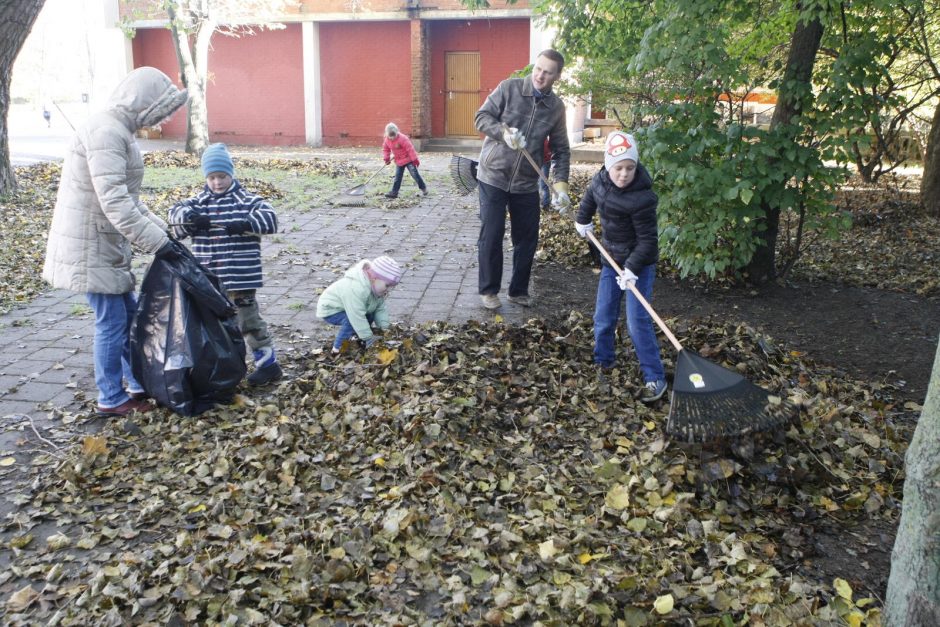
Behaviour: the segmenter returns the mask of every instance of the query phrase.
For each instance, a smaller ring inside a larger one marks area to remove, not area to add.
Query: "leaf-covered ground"
[[[4,526],[17,557],[0,581],[17,589],[6,603],[6,624],[426,624],[704,624],[790,625],[880,621],[876,601],[859,597],[855,570],[823,583],[804,576],[802,567],[813,553],[813,529],[824,524],[849,529],[862,520],[896,520],[903,478],[902,457],[916,407],[895,405],[891,388],[848,380],[801,358],[745,327],[713,326],[682,329],[709,357],[786,396],[802,409],[798,422],[774,436],[706,447],[676,443],[663,437],[666,404],[649,408],[635,401],[635,372],[619,371],[602,383],[590,364],[590,320],[574,313],[567,321],[510,327],[497,322],[394,330],[383,348],[333,357],[319,351],[285,363],[290,379],[265,396],[246,397],[194,419],[159,411],[138,419],[141,434],[128,436],[110,428],[36,460],[37,477],[27,490],[10,496],[21,507]],[[33,531],[52,521],[63,526],[62,531]],[[86,418],[66,415],[65,424]]]
[[[1,576],[5,623],[112,624],[282,624],[309,623],[494,624],[672,624],[691,618],[702,624],[760,624],[879,623],[866,557],[848,552],[821,576],[819,542],[870,524],[893,530],[899,510],[903,451],[920,407],[895,399],[900,390],[884,383],[851,380],[841,368],[821,366],[742,325],[668,321],[688,345],[803,407],[799,425],[766,440],[709,447],[679,444],[662,436],[667,404],[650,409],[634,401],[637,373],[628,367],[602,386],[591,369],[589,316],[557,314],[515,329],[498,323],[395,330],[396,352],[350,353],[335,360],[319,353],[285,363],[291,382],[192,420],[159,411],[140,421],[138,436],[107,428],[97,436],[78,435],[89,416],[62,414],[64,429],[77,428],[67,447],[35,458],[32,485],[6,497],[20,506],[2,528],[12,558]],[[843,197],[857,224],[842,242],[812,247],[795,271],[815,280],[903,290],[920,299],[936,293],[936,224],[920,215],[906,179],[878,190],[847,189]],[[0,205],[0,265],[9,279],[0,285],[0,312],[44,290],[38,279],[60,169],[53,165],[18,169],[21,191]],[[239,171],[250,187],[290,207],[319,206],[369,176],[347,163],[238,159]],[[179,153],[148,154],[145,202],[165,207],[201,188],[195,159]],[[570,267],[590,262],[569,221],[545,213],[539,257]],[[576,194],[596,166],[573,178]],[[406,206],[415,199],[401,198],[386,206]],[[725,319],[735,321],[734,306],[727,306]],[[888,311],[878,316],[903,327]]]

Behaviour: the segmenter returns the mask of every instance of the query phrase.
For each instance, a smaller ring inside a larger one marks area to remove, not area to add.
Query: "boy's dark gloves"
[[[180,259],[181,254],[178,248],[178,244],[174,239],[170,239],[155,252],[155,257],[168,262],[172,262]]]
[[[252,226],[250,221],[241,219],[243,220],[234,220],[226,224],[224,228],[229,235],[237,235],[252,231]]]
[[[188,221],[192,226],[192,230],[195,232],[208,232],[212,227],[212,222],[209,216],[192,211],[188,217]]]

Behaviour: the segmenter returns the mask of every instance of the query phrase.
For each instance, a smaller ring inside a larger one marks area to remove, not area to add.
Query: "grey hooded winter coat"
[[[164,73],[152,67],[141,67],[129,73],[111,95],[105,110],[95,114],[76,132],[64,161],[60,184],[48,239],[43,278],[55,287],[80,292],[123,294],[133,290],[135,281],[131,268],[131,243],[148,252],[155,252],[168,241],[167,224],[148,210],[138,197],[145,167],[134,134],[138,129],[157,124],[180,108],[187,100],[187,92],[178,90]]]

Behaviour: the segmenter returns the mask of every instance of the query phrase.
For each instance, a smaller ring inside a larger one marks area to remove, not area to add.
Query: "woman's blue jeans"
[[[357,335],[345,311],[341,311],[323,318],[327,323],[340,327],[333,344],[333,348],[340,349],[343,342]],[[374,320],[374,314],[367,314],[366,317],[370,325]]]
[[[136,295],[132,292],[121,294],[88,293],[85,297],[95,315],[95,330],[93,346],[95,381],[99,391],[98,398],[98,406],[110,408],[118,406],[129,400],[129,396],[122,383],[122,379],[126,381],[128,390],[136,392],[144,390],[133,376],[130,364],[130,329],[137,307]]]
[[[407,169],[409,173],[415,181],[421,191],[426,190],[426,185],[413,161],[403,166],[396,165],[396,170],[393,185],[390,193],[394,195],[398,194],[401,186],[404,172]]]
[[[617,273],[606,264],[602,267],[598,286],[594,319],[594,331],[595,337],[594,362],[604,367],[613,367],[615,360],[615,331],[619,320],[621,305],[625,292],[617,285]],[[661,360],[659,343],[656,337],[652,318],[631,292],[626,291],[627,309],[627,328],[635,350],[645,382],[665,380],[664,368]],[[655,264],[650,264],[640,271],[636,286],[647,302],[651,302],[655,275]]]

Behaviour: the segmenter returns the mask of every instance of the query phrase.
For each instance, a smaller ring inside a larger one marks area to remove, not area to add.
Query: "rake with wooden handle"
[[[631,281],[627,288],[650,315],[677,351],[676,368],[666,432],[689,442],[703,442],[719,438],[737,437],[782,426],[792,418],[796,410],[780,397],[772,394],[748,381],[738,373],[714,363],[695,353],[686,350]],[[624,272],[593,234],[588,230],[587,237],[598,249],[619,276]]]

